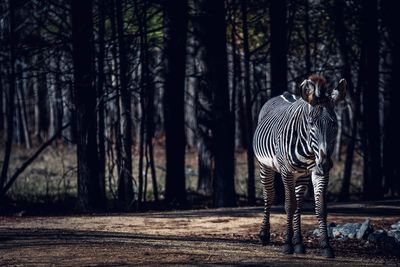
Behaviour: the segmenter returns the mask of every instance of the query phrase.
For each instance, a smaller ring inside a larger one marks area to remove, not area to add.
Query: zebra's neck
[[[292,134],[297,137],[292,140],[290,147],[291,153],[289,153],[289,159],[291,164],[297,167],[304,168],[311,168],[314,164],[314,154],[311,145],[310,131],[308,127],[308,122],[307,122],[310,111],[309,105],[302,100],[298,100],[292,105],[293,110],[288,109],[288,114],[291,114],[291,119],[294,119],[296,123],[292,124],[293,129],[291,129]]]

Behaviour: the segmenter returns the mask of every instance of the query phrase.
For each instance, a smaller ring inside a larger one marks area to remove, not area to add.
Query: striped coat
[[[270,99],[262,108],[259,114],[258,125],[255,131],[253,141],[254,152],[260,164],[260,179],[263,186],[263,196],[265,204],[263,221],[260,233],[260,239],[264,245],[268,243],[270,238],[270,226],[269,222],[270,208],[274,199],[274,172],[281,173],[285,191],[285,208],[287,215],[287,228],[285,242],[283,249],[285,253],[305,253],[305,248],[302,241],[301,228],[301,210],[304,194],[310,179],[312,179],[315,198],[316,211],[321,235],[320,244],[323,250],[323,254],[328,257],[334,257],[333,251],[329,244],[326,225],[326,190],[329,178],[329,171],[332,166],[331,156],[335,143],[337,131],[337,123],[334,105],[345,97],[346,82],[342,79],[334,90],[327,90],[325,80],[322,76],[312,75],[300,85],[301,93],[301,98],[288,93]]]

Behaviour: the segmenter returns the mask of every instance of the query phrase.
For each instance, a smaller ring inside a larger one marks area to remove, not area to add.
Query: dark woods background
[[[384,0],[321,1],[315,0],[272,0],[268,1],[244,0],[183,0],[179,1],[135,0],[2,0],[0,4],[0,131],[1,145],[0,194],[2,210],[21,205],[26,206],[77,208],[82,211],[97,209],[131,210],[162,207],[230,206],[260,202],[261,192],[251,145],[258,112],[265,101],[287,90],[295,92],[299,83],[311,73],[323,74],[334,87],[342,76],[349,84],[347,100],[337,107],[339,126],[338,141],[334,155],[335,166],[331,173],[329,197],[338,200],[362,199],[369,200],[400,196],[400,182],[397,152],[400,148],[399,131],[397,125],[400,106],[394,102],[400,99],[396,78],[400,76],[399,24],[396,20],[396,1]]]

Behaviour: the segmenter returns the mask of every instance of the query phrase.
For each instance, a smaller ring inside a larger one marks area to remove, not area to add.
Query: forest
[[[396,77],[400,77],[400,26],[396,0],[1,0],[0,6],[0,266],[157,266],[161,265],[298,266],[398,266],[400,261],[400,165],[396,162],[400,148],[399,106],[394,102],[400,98]],[[312,177],[311,182],[282,171],[282,178],[256,161],[265,139],[267,149],[283,150],[297,164],[300,158],[315,164],[304,172]],[[298,113],[273,113],[281,125],[259,120],[259,114],[273,111],[262,108],[272,98],[281,100],[280,106],[296,103],[309,112],[300,122]],[[309,84],[314,84],[313,94],[324,97],[309,100]],[[327,82],[323,92],[311,77]],[[268,123],[269,135],[257,130]],[[284,145],[271,145],[272,136]],[[319,141],[315,141],[315,129],[319,130]],[[296,147],[287,145],[291,140],[296,140]],[[315,127],[313,120],[326,125]],[[268,191],[275,187],[275,197]]]
[[[0,137],[1,141],[0,206],[3,212],[16,207],[51,207],[82,212],[98,210],[136,211],[154,209],[243,206],[262,204],[262,195],[257,163],[252,152],[252,139],[259,111],[267,100],[286,91],[298,94],[298,87],[302,80],[315,73],[325,76],[331,88],[343,77],[348,81],[348,91],[345,101],[336,107],[339,127],[329,186],[329,199],[335,201],[392,199],[400,195],[400,165],[395,161],[400,147],[400,131],[396,124],[399,109],[394,102],[400,97],[395,78],[400,76],[399,24],[396,19],[396,2],[388,0],[331,0],[327,1],[311,0],[262,1],[252,0],[170,0],[8,0],[0,2]],[[282,192],[276,197],[276,203],[282,203]],[[277,183],[277,191],[283,190]]]

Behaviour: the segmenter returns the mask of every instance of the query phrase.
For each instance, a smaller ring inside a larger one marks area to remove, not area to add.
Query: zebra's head
[[[332,166],[331,156],[334,150],[338,126],[334,107],[336,103],[344,99],[345,98],[347,85],[345,80],[341,79],[337,87],[333,89],[328,89],[326,85],[326,81],[322,76],[316,75],[311,75],[308,79],[304,80],[300,86],[300,88],[302,99],[309,103],[309,112],[307,115],[307,121],[309,132],[309,144],[315,156],[316,162],[316,170],[318,174],[324,175],[328,173]]]

